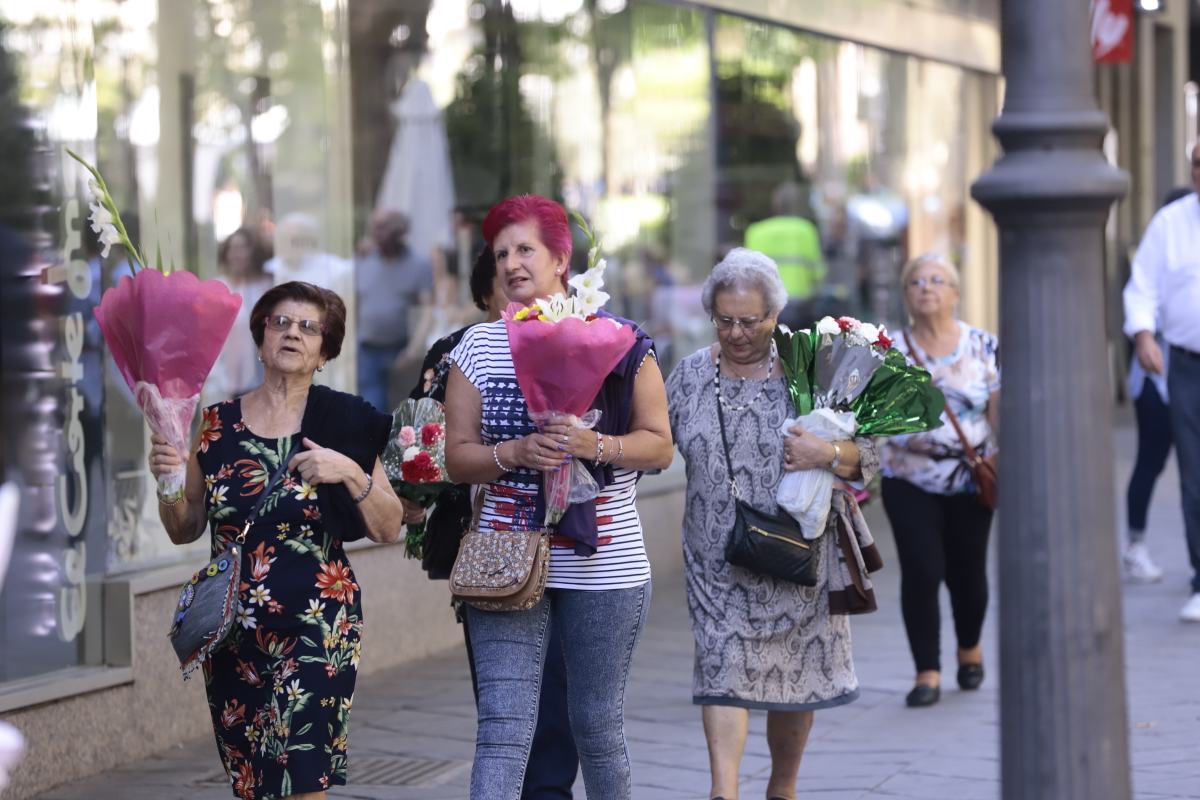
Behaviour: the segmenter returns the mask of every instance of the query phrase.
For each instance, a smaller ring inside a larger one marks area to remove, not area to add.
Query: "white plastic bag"
[[[800,523],[805,539],[815,539],[824,532],[831,503],[834,474],[829,470],[822,467],[785,473],[778,487],[776,497],[777,503]],[[789,418],[782,424],[781,433],[786,436],[790,428],[796,425],[826,441],[839,441],[852,438],[857,428],[854,414],[850,412],[838,412],[823,407],[799,418]]]

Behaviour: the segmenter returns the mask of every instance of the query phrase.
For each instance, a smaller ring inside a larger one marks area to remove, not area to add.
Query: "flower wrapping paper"
[[[132,277],[126,277],[105,292],[94,312],[113,360],[136,399],[153,432],[165,438],[181,454],[189,453],[188,435],[201,390],[229,334],[241,304],[241,298],[219,280],[201,281],[189,271],[176,271],[166,275],[155,269],[141,269]],[[159,492],[167,497],[182,494],[185,467],[159,480]]]

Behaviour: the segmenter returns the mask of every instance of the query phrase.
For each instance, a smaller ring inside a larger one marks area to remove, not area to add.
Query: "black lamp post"
[[[1099,145],[1109,125],[1095,101],[1087,3],[1007,0],[1003,5],[1002,36],[1006,99],[993,130],[1006,152],[973,186],[972,195],[993,214],[1000,230],[1000,330],[1004,375],[1001,409],[1000,581],[1002,797],[1006,800],[1127,800],[1131,797],[1123,659],[1122,618],[1112,502],[1114,475],[1104,315],[1102,230],[1108,208],[1126,191],[1127,175],[1105,162]]]

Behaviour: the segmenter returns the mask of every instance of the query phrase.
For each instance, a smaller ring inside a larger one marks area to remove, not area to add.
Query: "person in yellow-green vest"
[[[802,204],[801,188],[795,183],[785,183],[776,188],[772,196],[772,206],[775,216],[752,224],[746,230],[745,247],[764,253],[776,262],[790,300],[808,300],[819,290],[825,279],[826,267],[822,253],[819,232],[812,222],[800,215]]]

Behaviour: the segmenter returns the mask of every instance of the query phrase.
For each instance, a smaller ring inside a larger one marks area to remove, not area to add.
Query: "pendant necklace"
[[[772,342],[767,364],[766,377],[756,394],[743,405],[735,405],[725,399],[721,392],[720,384],[721,352],[719,346],[717,351],[714,383],[717,399],[725,408],[733,412],[741,412],[750,408],[759,398],[765,390],[773,371],[777,353],[774,342]],[[740,381],[744,384],[746,377],[740,377]]]

